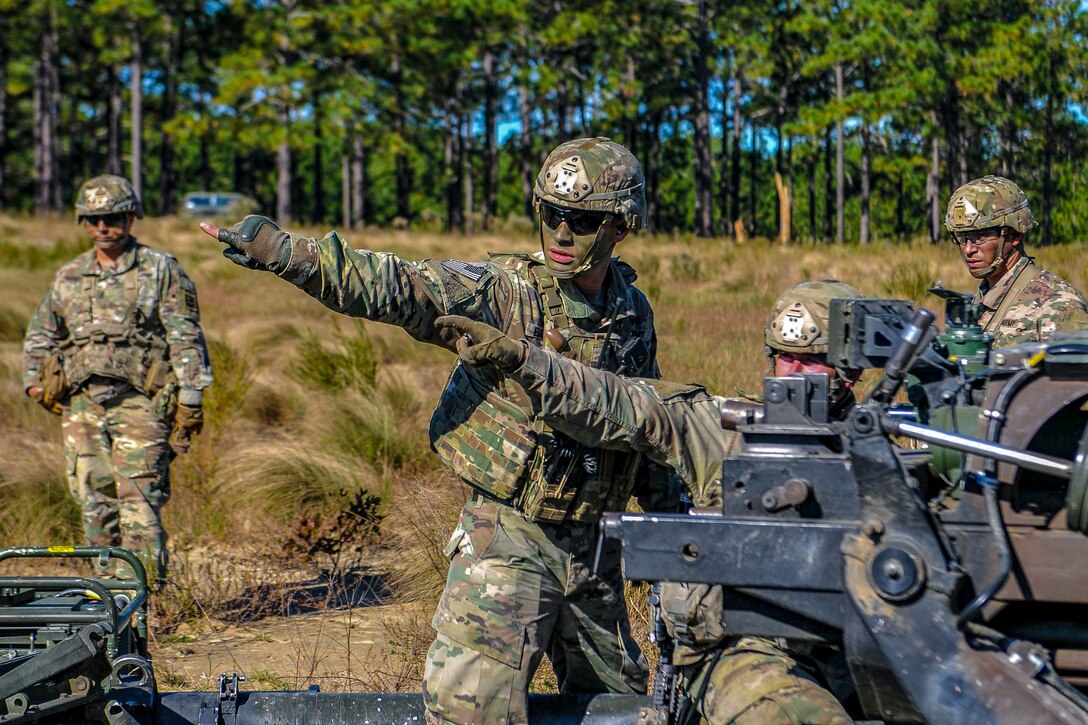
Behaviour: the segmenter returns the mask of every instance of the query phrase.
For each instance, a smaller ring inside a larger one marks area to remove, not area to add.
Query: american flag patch
[[[467,277],[476,282],[480,280],[486,272],[486,268],[482,266],[457,260],[446,260],[441,262],[441,266],[452,271]]]

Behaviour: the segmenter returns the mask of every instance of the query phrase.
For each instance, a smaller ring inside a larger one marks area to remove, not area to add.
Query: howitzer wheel
[[[1079,443],[1067,495],[1067,525],[1070,530],[1088,534],[1088,429],[1086,429]]]

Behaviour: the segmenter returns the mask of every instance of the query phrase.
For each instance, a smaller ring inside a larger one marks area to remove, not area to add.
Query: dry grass
[[[204,622],[208,626],[290,610],[302,582],[335,569],[347,571],[360,562],[357,544],[381,559],[395,607],[382,621],[387,647],[377,653],[352,652],[343,688],[416,690],[422,658],[431,639],[429,613],[444,581],[446,565],[441,553],[467,491],[438,465],[426,442],[427,421],[453,358],[448,353],[416,344],[401,331],[375,323],[354,323],[329,311],[270,275],[246,271],[219,258],[218,247],[186,219],[143,220],[137,230],[141,240],[175,254],[197,283],[217,380],[207,397],[208,428],[190,453],[173,465],[173,497],[164,514],[174,553],[171,583],[157,600],[155,624],[160,637]],[[718,394],[757,389],[765,368],[761,336],[766,313],[780,290],[807,279],[840,278],[875,296],[906,297],[936,309],[924,290],[939,278],[951,289],[973,287],[951,244],[874,244],[864,248],[798,244],[786,248],[760,240],[744,244],[658,236],[628,241],[621,248],[656,310],[661,366],[667,379],[702,382]],[[58,423],[21,395],[21,334],[57,267],[83,247],[76,225],[0,215],[0,433],[0,545],[74,543],[81,535],[77,510],[66,493]],[[481,258],[490,250],[532,250],[534,235],[523,229],[510,236],[447,236],[370,229],[350,238],[354,246],[393,251],[407,258]],[[382,517],[379,539],[349,544],[336,563],[298,543],[316,540],[353,519],[341,516],[360,495],[378,497],[375,512]],[[1041,250],[1038,261],[1083,288],[1088,284],[1088,255],[1080,244]],[[302,663],[296,673],[264,672],[257,678],[270,688],[307,681]],[[343,613],[331,586],[312,607]],[[237,601],[246,592],[260,592],[260,606],[239,613]],[[545,671],[533,686],[540,691],[555,686]],[[644,638],[645,618],[636,608],[631,617]],[[634,588],[630,599],[644,600],[642,589]]]

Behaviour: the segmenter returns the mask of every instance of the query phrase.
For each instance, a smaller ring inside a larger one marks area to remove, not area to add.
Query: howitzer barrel
[[[965,453],[972,453],[1064,479],[1071,479],[1074,468],[1073,462],[1043,454],[1009,448],[996,444],[948,432],[885,415],[881,422],[883,430],[887,433],[909,437],[924,442],[942,446]]]

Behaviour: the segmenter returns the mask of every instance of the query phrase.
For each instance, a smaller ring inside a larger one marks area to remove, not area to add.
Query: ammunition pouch
[[[168,425],[172,425],[176,416],[178,407],[178,395],[180,387],[175,376],[172,371],[167,376],[165,382],[151,396],[152,408],[156,416]]]
[[[42,365],[40,372],[41,376],[42,398],[40,402],[46,409],[59,415],[57,408],[64,404],[71,392],[70,386],[64,367],[64,360],[62,354],[58,351],[49,356]]]

